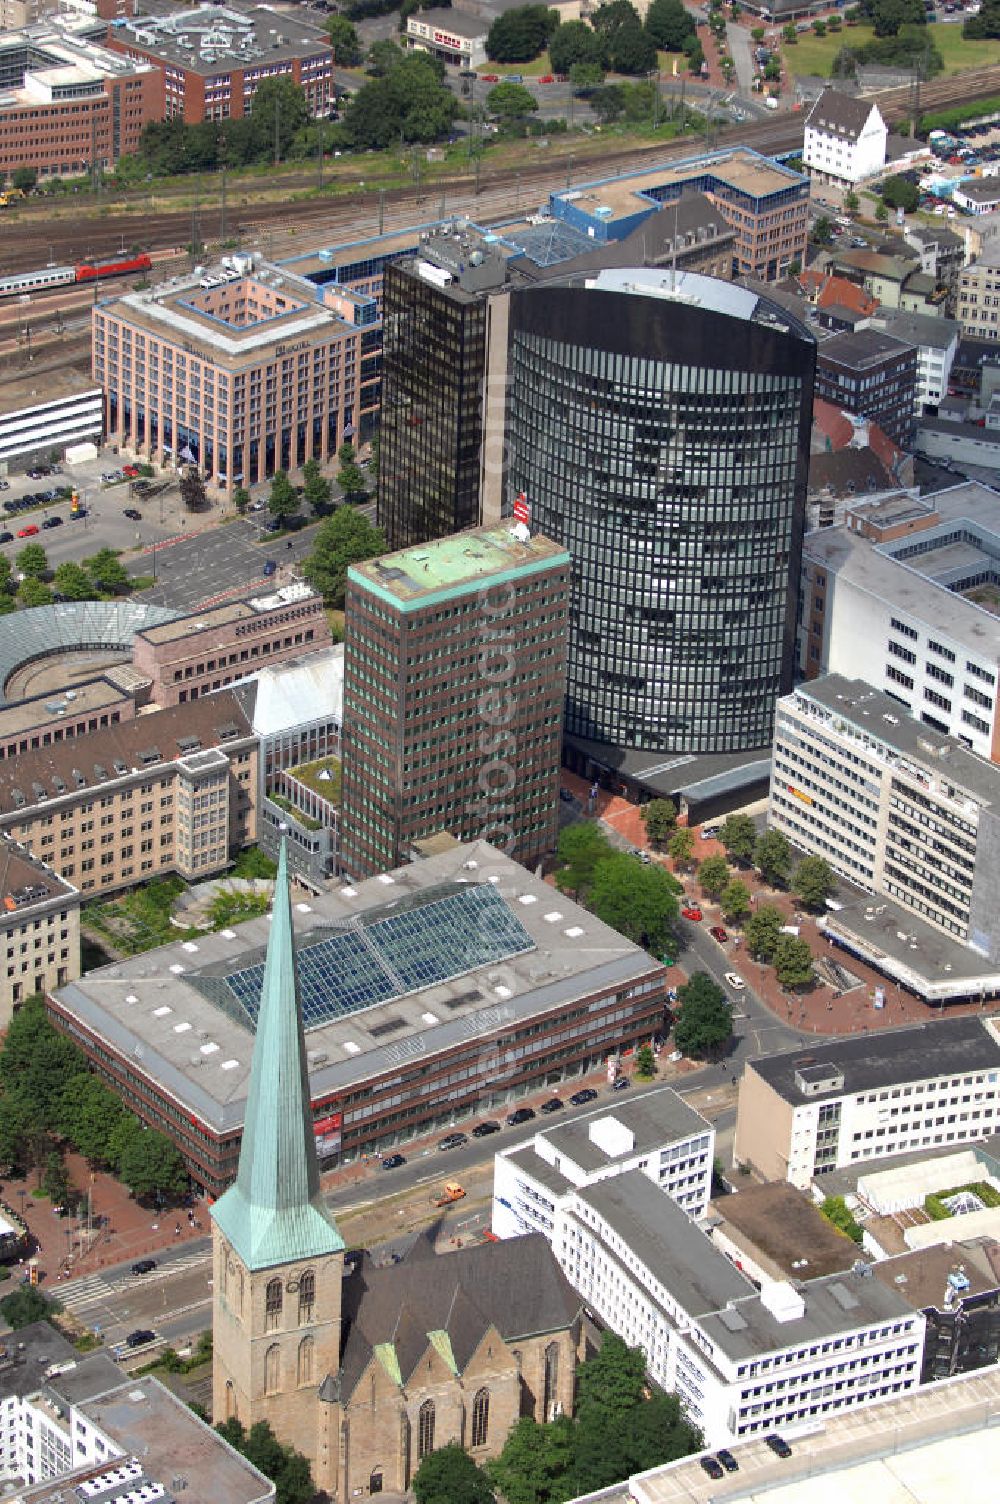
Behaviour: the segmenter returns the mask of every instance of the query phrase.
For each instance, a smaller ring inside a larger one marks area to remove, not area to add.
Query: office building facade
[[[874,421],[898,446],[907,447],[913,435],[918,363],[916,346],[873,328],[838,334],[820,344],[817,355],[815,395],[858,417]]]
[[[573,560],[566,708],[566,734],[595,742],[689,754],[743,751],[770,743],[775,700],[791,687],[797,590],[805,510],[815,344],[809,331],[778,306],[748,290],[694,274],[629,269],[603,272],[581,284],[517,291],[511,298],[506,433],[508,497],[525,492],[534,526],[566,546]]]
[[[555,847],[561,750],[570,562],[566,550],[523,527],[502,524],[494,529],[475,529],[352,567],[348,574],[345,628],[344,689],[345,714],[341,860],[346,872],[360,877],[387,870],[407,859],[417,841],[445,830],[458,839],[489,839],[528,864]]]
[[[964,1144],[995,1134],[1000,1113],[1000,1049],[994,1024],[988,1019],[965,1017],[857,1036],[748,1062],[741,1077],[733,1155],[735,1164],[745,1164],[766,1180],[785,1180],[804,1190],[817,1178],[859,1162]]]
[[[28,848],[8,838],[0,838],[0,1021],[0,1027],[6,1028],[16,1007],[29,996],[62,985],[79,977],[81,964],[79,922],[81,895],[71,884],[29,854]]]

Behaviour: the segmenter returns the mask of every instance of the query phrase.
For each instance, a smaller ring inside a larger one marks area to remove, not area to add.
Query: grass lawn
[[[793,75],[818,75],[828,78],[834,57],[843,46],[859,47],[873,39],[874,33],[870,25],[861,24],[843,28],[840,33],[816,37],[812,32],[801,34],[797,44],[782,47],[786,66]],[[963,38],[961,25],[940,23],[926,28],[944,61],[946,76],[973,67],[1000,62],[1000,40],[967,40]]]
[[[495,63],[488,61],[481,66],[477,71],[480,77],[484,74],[496,74],[503,78],[510,74],[519,75],[523,77],[538,77],[547,75],[553,72],[547,50],[537,58],[531,61],[522,63]]]

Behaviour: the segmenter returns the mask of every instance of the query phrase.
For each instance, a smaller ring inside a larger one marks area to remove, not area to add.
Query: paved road
[[[211,1296],[211,1243],[207,1237],[158,1254],[158,1269],[144,1276],[132,1275],[130,1262],[105,1269],[100,1273],[54,1284],[50,1291],[84,1324],[101,1334],[109,1346],[124,1340],[128,1333],[138,1328],[147,1328],[170,1340],[201,1331],[208,1325]]]
[[[282,570],[301,561],[312,549],[317,525],[313,524],[287,539],[269,541],[261,525],[267,514],[239,520],[199,533],[197,537],[180,537],[155,551],[156,587],[142,593],[141,601],[189,611],[204,601],[258,585],[262,591],[272,588],[273,583],[283,583]],[[133,575],[153,574],[153,552],[128,558],[126,562]],[[270,558],[280,567],[273,580],[265,580],[263,566]]]
[[[752,41],[749,29],[729,21],[726,25],[727,47],[734,61],[736,75],[741,93],[748,96],[752,95],[753,67],[751,51]]]

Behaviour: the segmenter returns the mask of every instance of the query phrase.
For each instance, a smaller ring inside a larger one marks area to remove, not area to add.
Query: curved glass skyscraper
[[[601,273],[586,283],[518,291],[511,296],[506,436],[508,497],[527,492],[533,526],[569,549],[574,567],[565,730],[571,735],[603,743],[692,754],[742,751],[770,744],[776,699],[791,688],[796,607],[809,452],[815,342],[806,327],[773,301],[746,289],[695,274],[624,268]]]

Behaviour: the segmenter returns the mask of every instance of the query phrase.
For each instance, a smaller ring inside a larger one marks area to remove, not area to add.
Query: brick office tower
[[[341,858],[344,869],[356,877],[389,870],[408,860],[414,842],[444,830],[466,841],[484,837],[527,865],[555,846],[562,733],[570,559],[564,548],[509,522],[490,529],[472,529],[350,568],[346,602],[344,695],[345,715]]]

